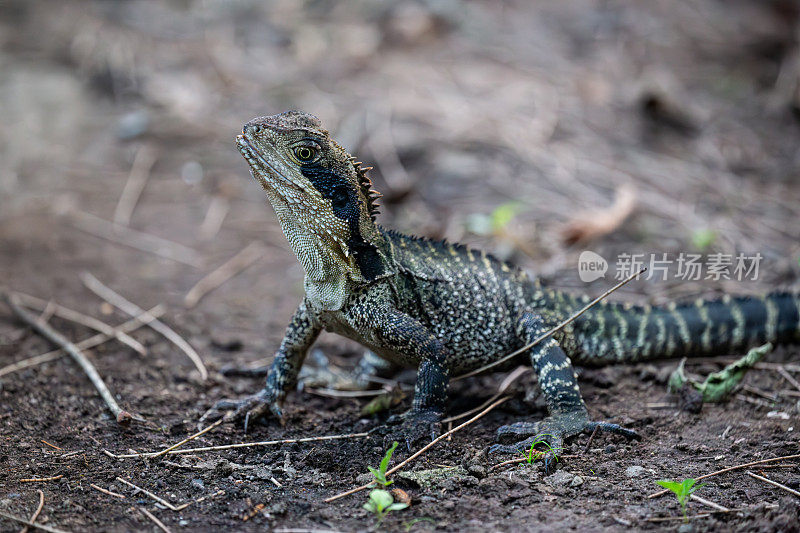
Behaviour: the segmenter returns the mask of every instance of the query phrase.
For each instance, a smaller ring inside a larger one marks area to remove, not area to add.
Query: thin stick
[[[733,466],[694,478],[697,481],[729,472],[757,465],[780,461],[800,458],[800,454],[794,454],[796,455],[783,456],[775,458],[756,461],[744,464]],[[669,493],[670,491],[666,489],[648,495],[649,500],[650,499]]]
[[[199,234],[201,239],[205,240],[209,240],[216,236],[220,229],[229,211],[230,203],[227,198],[219,194],[213,196],[208,208],[204,219],[199,228]]]
[[[130,423],[133,416],[119,406],[101,377],[93,365],[78,347],[50,326],[37,320],[34,316],[20,306],[12,294],[3,291],[2,297],[16,316],[31,327],[50,342],[59,346],[72,357],[75,362],[80,366],[114,415],[118,423],[124,425]]]
[[[496,361],[463,375],[450,379],[451,382],[467,378],[478,374],[503,363],[524,352],[548,338],[555,333],[578,318],[587,311],[611,294],[629,282],[638,277],[648,269],[645,267],[630,276],[602,294],[565,320],[556,326],[550,329],[530,343]]]
[[[187,308],[192,308],[206,295],[246,269],[262,257],[265,251],[262,245],[255,241],[249,244],[243,249],[219,267],[203,278],[189,290],[184,299],[184,303]]]
[[[702,504],[712,508],[718,511],[726,512],[730,512],[730,509],[709,500],[703,498],[695,494],[691,494],[690,499],[694,500]]]
[[[40,439],[41,442],[57,450],[62,451],[63,451],[63,449],[46,441],[42,439]]]
[[[747,474],[752,477],[759,480],[781,489],[794,495],[800,497],[800,492],[799,492],[784,485],[769,479],[765,477],[760,476],[752,472],[748,471]]]
[[[471,424],[481,418],[488,413],[501,404],[510,399],[510,397],[505,397],[496,401],[481,412],[465,422],[441,435],[412,455],[408,458],[386,472],[387,477],[415,459],[440,441],[448,437],[463,428]],[[333,501],[368,488],[373,484],[369,483],[325,499],[324,502],[329,503]]]
[[[144,514],[163,531],[166,533],[171,533],[171,530],[162,522],[145,508],[142,507],[138,509]]]
[[[129,315],[134,316],[143,314],[149,318],[146,311],[126,299],[105,285],[101,282],[89,272],[83,272],[80,277],[87,288],[100,297]],[[192,346],[173,330],[165,324],[153,316],[148,325],[153,329],[158,332],[174,344],[188,356],[200,373],[202,380],[206,380],[208,376],[208,372],[202,360]]]
[[[0,369],[0,378],[4,375],[9,374],[61,358],[65,354],[60,348],[43,354],[21,360],[1,368]],[[134,318],[124,323],[115,329],[125,332],[130,332],[148,324],[150,320],[163,315],[164,311],[163,306],[159,304],[145,313]],[[114,338],[104,334],[100,333],[86,339],[76,344],[79,349],[83,350],[97,346],[106,342]]]
[[[783,366],[778,366],[777,369],[778,373],[799,391],[800,391],[800,384],[794,377],[789,374]]]
[[[596,426],[590,436],[585,446],[584,450],[584,454],[587,454],[589,451],[591,443],[592,443],[599,428],[600,427]]]
[[[0,517],[15,521],[26,525],[32,527],[51,533],[69,533],[67,531],[50,526],[45,525],[31,522],[24,518],[19,517],[0,511]]]
[[[202,430],[169,447],[151,456],[154,458],[159,457],[163,455],[204,434],[219,426],[223,421],[223,419],[220,419]]]
[[[141,194],[150,176],[150,172],[157,159],[157,149],[149,145],[144,145],[137,150],[126,183],[116,206],[113,219],[115,224],[123,226],[128,226],[132,215]]]
[[[15,291],[14,293],[21,301],[23,305],[41,310],[49,306],[51,306],[55,315],[59,317],[85,326],[107,335],[107,336],[115,338],[133,349],[141,355],[146,355],[146,350],[143,345],[125,333],[95,318],[65,307],[52,301],[48,301],[29,295]]]
[[[170,455],[177,454],[182,454],[243,448],[284,444],[311,442],[364,437],[369,436],[368,432],[359,433],[301,438],[254,442],[196,448],[173,450],[166,453]],[[147,457],[154,457],[158,452],[123,454],[114,454],[106,450],[102,450],[110,457],[120,459],[126,458]]]
[[[206,500],[217,496],[225,493],[225,491],[220,489],[216,492],[185,503],[177,506],[177,510],[179,511],[184,509],[190,505],[196,503],[200,503]]]
[[[477,407],[469,410],[460,414],[449,417],[442,420],[442,423],[449,423],[469,416],[483,409],[498,398],[518,379],[532,369],[528,368],[530,367],[519,366],[501,382],[496,393],[484,403]]]
[[[29,478],[21,479],[18,481],[23,482],[42,482],[58,480],[64,477],[63,474],[61,475],[54,476],[42,478]]]
[[[40,513],[43,508],[44,502],[44,494],[42,490],[37,489],[39,496],[39,503],[37,508],[31,517],[29,521],[32,525],[36,521]],[[25,525],[22,529],[20,533],[27,533],[29,529],[30,525]]]
[[[177,507],[160,497],[147,490],[137,486],[118,476],[115,479],[143,493],[170,509],[170,510],[177,511]]]
[[[72,225],[80,230],[100,238],[175,261],[180,263],[199,268],[204,263],[196,251],[186,246],[157,236],[132,229],[126,226],[121,226],[85,212],[76,211],[70,214]]]
[[[105,494],[121,499],[126,499],[126,496],[123,495],[103,488],[93,483],[89,486]]]

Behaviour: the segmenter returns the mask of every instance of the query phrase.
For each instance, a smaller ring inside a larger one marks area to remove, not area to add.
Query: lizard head
[[[296,111],[288,111],[277,115],[255,118],[244,125],[242,135],[237,136],[237,147],[249,165],[253,176],[263,187],[278,216],[282,228],[306,272],[307,279],[323,280],[333,275],[345,275],[353,281],[370,281],[385,273],[387,250],[382,236],[375,222],[377,193],[373,190],[365,168],[332,139],[316,116]]]

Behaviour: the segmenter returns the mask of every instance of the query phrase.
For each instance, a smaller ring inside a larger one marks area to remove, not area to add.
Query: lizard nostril
[[[262,130],[262,126],[261,126],[257,124],[245,124],[243,128],[243,133],[248,133],[257,134]]]

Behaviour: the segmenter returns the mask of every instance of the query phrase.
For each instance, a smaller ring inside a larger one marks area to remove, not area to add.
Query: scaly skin
[[[411,237],[381,228],[375,222],[377,196],[359,163],[331,139],[315,116],[292,111],[247,122],[236,142],[254,177],[264,188],[293,251],[305,270],[305,296],[289,325],[271,367],[264,390],[245,400],[219,402],[204,418],[220,417],[223,410],[235,409],[227,418],[250,420],[268,415],[279,417],[286,394],[294,389],[306,354],[322,329],[356,340],[393,364],[419,368],[412,409],[401,417],[394,431],[411,443],[419,437],[434,435],[444,411],[449,377],[479,368],[526,344],[588,302],[586,297],[578,298],[544,288],[520,269],[466,246]],[[521,422],[499,429],[500,439],[530,437],[512,446],[495,446],[496,451],[516,451],[543,437],[556,450],[567,437],[595,428],[637,438],[636,433],[613,424],[590,421],[571,362],[595,365],[686,355],[696,356],[740,350],[762,342],[797,341],[800,328],[799,296],[774,293],[761,298],[733,298],[660,308],[601,303],[547,341],[528,351],[550,414],[538,423]]]

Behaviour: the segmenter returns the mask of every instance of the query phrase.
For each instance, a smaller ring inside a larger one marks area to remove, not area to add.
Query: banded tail
[[[716,300],[698,299],[695,303],[657,307],[601,302],[573,322],[571,330],[558,338],[568,355],[577,363],[595,365],[684,356],[693,357],[742,352],[751,347],[770,342],[778,344],[800,342],[800,294],[775,292],[762,296],[735,297],[726,296]],[[550,294],[552,308],[567,311],[562,319],[584,306],[585,302],[565,294],[555,292]]]

